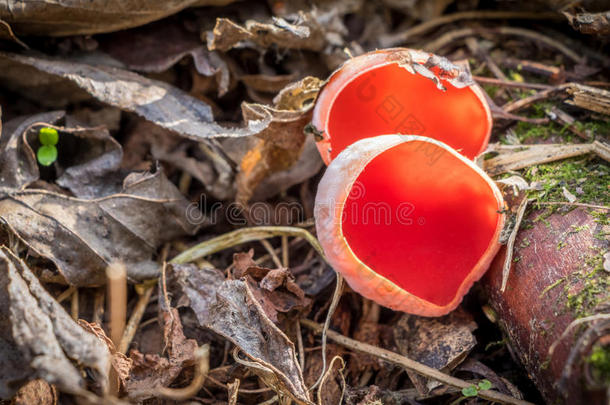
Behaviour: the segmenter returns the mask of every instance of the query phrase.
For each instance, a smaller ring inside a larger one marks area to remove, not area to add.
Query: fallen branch
[[[573,144],[519,145],[510,146],[490,145],[490,151],[497,151],[501,152],[498,156],[484,161],[483,166],[484,170],[492,176],[536,165],[555,161],[586,154],[594,153],[606,161],[610,161],[610,147],[602,142],[597,141],[586,144]]]
[[[610,91],[597,88],[576,83],[570,83],[567,92],[573,97],[568,102],[582,108],[592,111],[608,115],[610,115]]]

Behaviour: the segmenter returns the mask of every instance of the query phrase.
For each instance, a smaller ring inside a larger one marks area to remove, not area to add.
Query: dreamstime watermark
[[[265,202],[255,202],[247,206],[234,202],[229,203],[215,202],[208,204],[206,195],[202,194],[199,201],[188,204],[185,210],[185,216],[189,223],[196,225],[226,223],[236,226],[259,226],[280,224],[294,226],[304,222],[309,218],[305,217],[306,210],[300,202],[282,202],[272,205]],[[355,182],[346,190],[347,200],[342,202],[331,201],[321,202],[315,207],[315,211],[328,213],[333,212],[338,215],[331,215],[332,218],[339,218],[342,224],[386,226],[401,225],[405,226],[418,225],[424,225],[426,221],[424,217],[415,215],[416,208],[414,204],[404,201],[394,204],[383,201],[368,200],[365,186],[359,182]]]
[[[408,111],[395,94],[388,94],[380,90],[372,82],[376,75],[373,71],[356,89],[356,94],[359,100],[364,103],[371,104],[370,109],[374,111],[378,117],[390,127],[389,132],[404,135],[413,135],[424,136],[427,128],[418,120],[414,114]],[[434,165],[438,160],[447,150],[432,143],[421,142],[416,149],[417,152],[423,152],[428,159],[428,165]]]
[[[377,86],[371,83],[371,80],[375,78],[376,73],[372,72],[363,82],[358,85],[356,92],[358,99],[363,102],[372,104],[371,108],[386,124],[390,125],[393,132],[397,134],[414,135],[423,135],[426,129],[424,125],[411,113],[407,111],[394,94],[384,94],[378,90]]]

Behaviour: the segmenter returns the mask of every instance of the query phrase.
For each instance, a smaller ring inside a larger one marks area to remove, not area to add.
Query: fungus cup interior
[[[354,255],[375,272],[411,294],[437,306],[445,306],[455,300],[457,295],[465,293],[472,283],[480,278],[487,268],[495,249],[502,224],[501,201],[485,174],[473,168],[473,164],[446,147],[428,141],[418,140],[398,144],[384,151],[371,160],[358,175],[349,192],[342,211],[342,234]]]
[[[474,84],[460,89],[443,80],[445,90],[440,90],[432,80],[419,74],[411,73],[396,63],[387,62],[378,52],[366,60],[367,55],[352,59],[332,76],[328,84],[319,95],[313,123],[324,135],[326,142],[318,144],[322,155],[327,164],[349,145],[362,138],[392,133],[427,136],[444,142],[472,160],[487,147],[491,129],[491,115],[486,101],[480,89]],[[357,70],[348,64],[359,65]],[[330,147],[330,155],[324,149]]]

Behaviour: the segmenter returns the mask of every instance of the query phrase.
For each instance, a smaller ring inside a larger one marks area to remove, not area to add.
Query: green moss
[[[598,381],[602,382],[606,384],[610,383],[610,346],[595,346],[587,360],[587,362],[591,365],[593,377]]]
[[[588,135],[593,139],[598,139],[607,136],[610,132],[610,120],[597,120],[593,121],[589,121],[585,123],[579,122],[578,121],[574,123],[577,129],[584,132]]]
[[[597,211],[593,212],[592,211],[592,215],[595,219],[595,222],[603,226],[607,226],[610,225],[610,217],[607,212]]]
[[[528,247],[530,244],[530,242],[528,238],[524,238],[521,243],[520,246],[522,248]]]
[[[566,280],[567,279],[563,278],[563,277],[557,280],[553,283],[546,287],[541,293],[539,297],[542,298],[543,298],[543,296],[553,289],[558,286]]]
[[[484,350],[487,352],[488,351],[491,349],[495,349],[496,347],[500,347],[506,345],[507,341],[507,340],[505,337],[504,339],[496,341],[490,342],[486,345]]]
[[[528,192],[528,198],[535,198],[538,202],[559,201],[567,201],[563,195],[563,186],[576,196],[579,201],[593,204],[610,205],[610,194],[607,187],[610,182],[610,166],[596,157],[587,156],[569,159],[557,162],[535,166],[525,169],[523,176],[528,182],[536,184],[540,190],[532,190]]]
[[[579,318],[591,315],[598,306],[609,299],[608,292],[610,289],[610,278],[603,269],[603,256],[606,250],[599,248],[596,255],[587,257],[584,262],[585,269],[592,269],[586,273],[578,271],[571,276],[569,282],[564,288],[566,295],[566,308],[574,313],[576,318]],[[577,292],[573,293],[571,291],[574,285],[582,283]]]

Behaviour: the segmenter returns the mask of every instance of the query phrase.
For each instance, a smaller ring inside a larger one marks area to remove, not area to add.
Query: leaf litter
[[[499,336],[498,326],[482,320],[475,296],[448,318],[429,319],[397,314],[367,302],[348,289],[339,297],[327,343],[318,337],[332,298],[333,271],[318,254],[311,234],[312,198],[322,165],[313,136],[305,131],[322,81],[347,58],[392,43],[418,48],[430,42],[446,57],[421,66],[399,60],[410,72],[429,76],[438,68],[459,87],[481,79],[498,118],[487,157],[480,165],[508,186],[527,192],[515,178],[521,169],[571,157],[607,161],[608,99],[602,67],[606,63],[591,41],[562,43],[546,30],[538,36],[514,29],[511,41],[501,42],[489,19],[536,19],[543,27],[549,16],[544,11],[466,10],[452,0],[428,2],[395,1],[297,2],[148,2],[139,5],[69,2],[0,6],[0,105],[3,115],[0,137],[0,232],[4,325],[0,348],[8,373],[0,373],[0,396],[21,404],[33,397],[45,404],[72,395],[87,396],[87,400],[170,401],[187,397],[202,402],[305,404],[451,402],[481,377],[492,382],[492,391],[480,391],[480,397],[503,403],[520,403],[522,396],[540,403],[539,395],[505,345],[492,355],[483,348]],[[110,313],[103,314],[106,268],[115,261],[126,264],[130,311],[142,303],[143,309],[125,354],[107,336]],[[514,120],[542,123],[551,101],[578,138],[554,145],[541,138],[522,143]],[[604,36],[607,17],[575,9],[553,16],[585,33]],[[59,130],[58,160],[46,168],[37,163],[38,131],[46,126]],[[558,185],[564,204],[581,203],[578,187]],[[475,54],[452,38],[469,30],[480,50]],[[530,67],[528,60],[537,60],[539,71],[525,72],[510,66]],[[455,76],[461,69],[467,57],[473,74]],[[559,63],[564,76],[543,76]],[[262,206],[282,218],[256,216]],[[521,87],[547,86],[533,96]],[[282,225],[291,232],[256,226]],[[489,28],[475,30],[472,20]],[[281,211],[294,202],[297,211]],[[176,258],[162,270],[166,257]],[[494,78],[500,68],[509,73]]]

